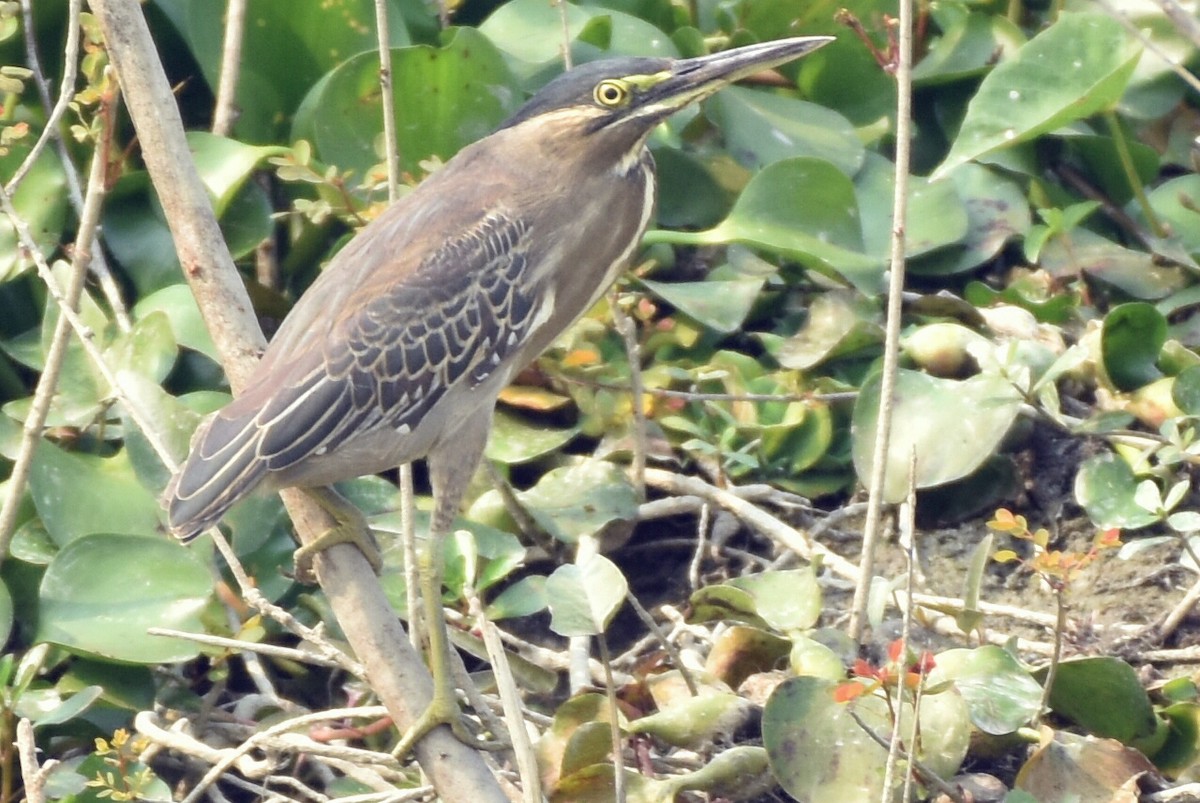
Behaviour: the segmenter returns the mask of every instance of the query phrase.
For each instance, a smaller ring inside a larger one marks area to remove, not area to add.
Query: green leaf
[[[30,230],[42,256],[49,257],[57,247],[66,222],[69,205],[66,190],[66,177],[58,157],[52,148],[46,148],[41,153],[31,169],[12,195],[12,204],[21,219]],[[19,272],[33,264],[18,246],[16,232],[7,216],[0,216],[0,282],[7,281]],[[31,150],[33,137],[12,147],[8,153],[0,156],[0,174],[6,183]]]
[[[951,649],[936,655],[936,666],[929,678],[930,685],[936,685],[946,680],[952,681],[966,703],[972,723],[984,733],[995,735],[1009,734],[1032,721],[1040,709],[1042,688],[1026,669],[1006,650],[994,645],[987,645],[972,649]]]
[[[956,166],[991,152],[1027,141],[1116,105],[1140,57],[1141,49],[1114,18],[1098,13],[1062,13],[1054,24],[1020,48],[1012,59],[1001,63],[985,77],[967,109],[967,114],[949,153],[933,176],[943,175]]]
[[[157,627],[204,632],[200,616],[210,597],[212,581],[210,569],[185,548],[169,540],[103,533],[81,537],[64,546],[47,569],[40,586],[37,640],[58,644],[72,651],[133,663],[158,663],[187,660],[199,654],[198,646],[187,641],[147,635],[146,628]]]
[[[160,538],[159,506],[154,496],[138,482],[133,472],[127,452],[122,451],[109,458],[67,452],[44,439],[37,448],[30,473],[30,492],[38,512],[49,534],[60,547],[86,535],[96,533],[118,533],[149,536],[146,541]]]
[[[1200,366],[1191,366],[1177,375],[1172,386],[1172,400],[1186,415],[1200,416]]]
[[[505,589],[488,604],[485,615],[489,621],[526,616],[541,612],[549,606],[549,599],[546,589],[546,578],[542,576],[530,576],[522,578]]]
[[[822,594],[813,568],[784,571],[770,571],[753,574],[731,580],[729,585],[749,593],[754,602],[753,612],[772,628],[786,634],[807,630],[815,626],[822,612]]]
[[[421,174],[420,162],[434,156],[446,161],[462,147],[487,135],[520,104],[519,86],[498,50],[477,30],[460,27],[443,48],[422,45],[393,49],[391,65],[401,169],[415,176]],[[376,147],[382,128],[382,104],[378,86],[379,58],[373,50],[348,59],[323,78],[308,94],[298,112],[292,138],[312,141],[322,161],[362,176],[367,169],[385,160]]]
[[[282,0],[248,0],[236,102],[239,112],[234,128],[240,138],[254,142],[277,141],[286,130],[306,90],[339,63],[356,54],[376,49],[374,0],[339,0],[335,3]],[[213,95],[219,83],[224,26],[222,13],[215,13],[211,0],[154,0],[189,46]],[[410,38],[405,25],[404,0],[388,0],[389,42],[393,47],[409,44]]]
[[[525,463],[555,451],[573,439],[579,432],[578,426],[563,428],[547,426],[544,421],[500,410],[496,410],[485,455],[490,460],[508,465]]]
[[[847,280],[864,293],[875,294],[882,289],[883,263],[880,258],[865,254],[855,189],[849,178],[830,162],[801,156],[774,163],[757,174],[746,187],[725,220],[712,229],[700,232],[650,231],[645,238],[647,243],[663,242],[686,245],[722,245],[740,243],[763,249],[800,262],[806,267]]]
[[[849,121],[839,113],[818,105],[786,96],[732,86],[721,91],[705,105],[708,116],[724,131],[727,150],[732,156],[747,167],[758,169],[780,160],[801,156],[817,158],[830,162],[847,175],[852,177],[861,167],[864,157],[864,149]]]
[[[47,689],[41,694],[35,692],[22,695],[17,706],[18,715],[29,718],[35,726],[57,725],[70,721],[87,709],[102,696],[103,688],[93,685],[81,689],[64,699],[55,689]]]
[[[794,799],[816,803],[837,803],[841,801],[882,799],[886,751],[870,738],[850,715],[849,706],[835,702],[833,694],[836,683],[807,675],[786,680],[774,689],[763,710],[762,734],[773,774],[787,793]],[[854,701],[854,712],[878,732],[887,733],[888,715],[884,702],[877,697],[867,696]]]
[[[956,24],[947,27],[941,37],[933,42],[929,50],[912,71],[915,86],[926,87],[973,77],[987,71],[999,58],[1009,58],[1025,41],[1024,36],[1016,25],[1003,16],[972,12],[961,17]]]
[[[1136,529],[1157,523],[1159,516],[1135,503],[1137,482],[1127,462],[1110,453],[1103,453],[1087,459],[1080,467],[1075,477],[1074,492],[1076,502],[1083,507],[1094,524],[1102,528]]]
[[[909,178],[907,225],[905,251],[907,258],[915,257],[962,241],[968,233],[970,219],[953,182],[944,180],[933,182],[915,176]],[[895,165],[887,159],[872,153],[866,158],[863,169],[853,178],[860,212],[865,252],[874,256],[882,262],[889,258],[891,235],[893,227]]]
[[[653,25],[630,14],[609,8],[565,2],[560,6],[550,5],[540,0],[513,0],[500,5],[479,27],[479,31],[505,54],[509,67],[526,83],[540,84],[562,69],[561,45],[565,39],[569,40],[572,57],[576,64],[603,56],[676,57],[678,53],[669,37]]]
[[[272,156],[282,156],[290,153],[290,149],[279,146],[252,146],[236,140],[202,131],[192,131],[187,134],[188,147],[200,177],[214,200],[214,210],[218,218],[222,217],[234,198],[259,166]]]
[[[173,284],[142,297],[133,308],[135,318],[140,319],[158,311],[165,314],[170,324],[176,342],[180,345],[200,352],[215,361],[219,361],[219,355],[204,322],[192,292],[186,284]]]
[[[1152,704],[1133,667],[1118,658],[1099,656],[1065,660],[1057,668],[1049,700],[1051,708],[1057,713],[1075,722],[1093,735],[1116,739],[1128,745],[1155,733],[1157,723]]]
[[[974,164],[964,164],[950,172],[947,178],[953,183],[967,218],[968,226],[960,247],[929,255],[912,262],[909,268],[912,272],[924,276],[933,275],[940,276],[961,273],[974,269],[998,254],[1003,246],[1010,240],[1024,235],[1031,227],[1031,214],[1024,192],[1016,182],[1003,177],[993,170]]]
[[[623,603],[628,592],[627,582],[618,568],[609,560],[601,555],[594,555],[581,564],[567,564],[559,567],[546,579],[546,590],[551,616],[550,628],[559,635],[568,637],[597,635],[603,633],[612,618]]]
[[[995,450],[1015,419],[1023,400],[1006,378],[984,373],[963,381],[941,379],[910,370],[899,370],[897,377],[895,403],[883,493],[887,502],[899,502],[907,496],[910,458],[915,450],[917,466],[916,487],[920,489],[941,485],[968,475],[977,469]],[[855,468],[861,481],[866,484],[870,475],[880,396],[880,374],[874,374],[862,387],[853,412],[852,447]]]
[[[799,331],[781,343],[774,355],[784,368],[808,370],[826,361],[842,356],[853,355],[882,342],[883,334],[879,312],[875,305],[850,291],[830,291],[816,296],[809,305],[807,319]]]
[[[1167,321],[1151,304],[1140,302],[1118,305],[1105,316],[1101,336],[1101,349],[1104,371],[1117,389],[1123,391],[1134,390],[1161,378],[1162,374],[1156,365],[1169,331]]]
[[[731,333],[739,330],[757,299],[765,282],[760,278],[743,278],[729,281],[671,282],[662,282],[645,279],[640,280],[649,290],[697,322],[718,332]]]
[[[575,543],[582,537],[595,535],[608,525],[617,522],[631,522],[636,518],[637,496],[625,473],[615,465],[602,460],[592,459],[569,466],[554,469],[546,473],[533,488],[517,495],[538,524],[554,537],[566,543]]]

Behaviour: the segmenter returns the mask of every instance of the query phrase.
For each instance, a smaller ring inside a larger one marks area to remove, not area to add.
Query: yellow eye
[[[629,97],[629,91],[627,86],[619,81],[611,80],[605,80],[597,84],[593,92],[594,100],[600,105],[611,108],[615,108],[627,104]]]

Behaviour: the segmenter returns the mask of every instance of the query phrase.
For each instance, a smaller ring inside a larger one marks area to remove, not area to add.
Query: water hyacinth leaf
[[[140,319],[160,311],[170,323],[175,340],[181,346],[200,352],[215,361],[219,361],[219,355],[201,316],[199,308],[189,287],[185,284],[173,284],[144,296],[133,308],[134,318]]]
[[[1176,376],[1172,389],[1172,400],[1185,414],[1195,416],[1200,415],[1200,366],[1191,366]]]
[[[69,721],[83,712],[102,696],[103,691],[102,687],[93,685],[82,688],[64,699],[55,688],[32,691],[21,695],[17,707],[17,715],[29,718],[35,727],[61,724]]]
[[[554,469],[546,473],[534,487],[517,495],[538,523],[553,537],[566,543],[575,543],[582,537],[595,535],[608,525],[615,522],[631,522],[636,518],[637,495],[626,474],[617,466],[602,460],[588,460],[577,464]]]
[[[883,334],[877,306],[856,293],[835,290],[817,295],[809,306],[807,319],[800,331],[783,341],[773,355],[784,368],[807,370],[828,360],[855,353],[882,342]]]
[[[1156,364],[1168,334],[1168,323],[1153,305],[1142,302],[1134,302],[1115,307],[1105,316],[1101,337],[1101,349],[1104,371],[1116,389],[1123,391],[1134,390],[1163,377]]]
[[[146,536],[147,541],[161,538],[158,503],[154,496],[139,483],[133,471],[127,451],[121,451],[109,458],[68,452],[44,439],[37,447],[30,474],[30,494],[47,531],[60,547],[88,534],[113,532]]]
[[[434,156],[446,161],[467,144],[486,136],[520,104],[520,89],[499,51],[477,30],[458,27],[450,41],[442,48],[420,45],[392,50],[393,91],[397,116],[397,134],[402,170],[414,175],[421,174],[420,162]],[[384,160],[377,148],[382,127],[381,104],[378,85],[379,57],[373,50],[345,60],[310,91],[297,113],[292,138],[311,140],[321,160],[361,177],[368,169]]]
[[[250,0],[247,4],[242,52],[249,55],[242,60],[237,88],[235,130],[239,138],[256,142],[276,141],[284,133],[306,89],[349,56],[376,48],[374,0],[340,0],[336,3],[298,3],[275,0]],[[223,14],[215,13],[210,0],[154,0],[154,4],[165,14],[183,38],[199,66],[202,77],[214,94],[219,83],[224,32]],[[394,47],[405,45],[411,41],[405,23],[404,2],[390,0],[388,42]]]
[[[1058,666],[1048,702],[1054,711],[1078,724],[1087,732],[1096,736],[1114,738],[1128,745],[1151,736],[1157,730],[1157,721],[1152,704],[1133,667],[1124,661],[1111,656],[1096,656],[1065,660]]]
[[[814,570],[810,567],[802,570],[764,572],[730,580],[729,585],[749,593],[753,600],[754,612],[774,630],[790,633],[810,629],[817,623],[822,609],[822,595]]]
[[[912,261],[908,270],[924,276],[949,275],[970,271],[995,256],[1009,240],[1022,236],[1030,229],[1031,214],[1024,192],[1017,183],[992,170],[969,162],[951,171],[947,177],[954,185],[968,220],[968,227],[960,247],[926,255],[921,259]]]
[[[1014,421],[1022,403],[1021,396],[1007,379],[996,375],[981,374],[962,381],[942,379],[909,370],[901,370],[897,376],[892,435],[888,454],[883,493],[888,502],[899,502],[907,496],[910,459],[915,450],[917,464],[915,484],[918,489],[940,485],[970,475],[991,455]],[[880,396],[880,377],[877,373],[864,383],[853,412],[852,441],[853,462],[861,482],[869,482]]]
[[[832,163],[848,176],[854,176],[861,166],[864,158],[864,149],[849,121],[839,113],[818,105],[782,95],[776,95],[733,86],[717,94],[706,106],[707,115],[723,130],[727,149],[740,163],[756,170],[783,159],[801,156],[815,157]]]
[[[968,215],[953,183],[946,180],[932,182],[913,176],[909,181],[907,226],[905,252],[907,257],[912,258],[958,243],[966,237],[969,229]],[[863,169],[853,178],[861,220],[865,252],[883,261],[889,257],[892,226],[895,167],[887,158],[871,153],[866,159]]]
[[[488,604],[485,614],[489,621],[532,615],[546,609],[550,603],[546,590],[546,578],[542,576],[530,576],[522,578],[506,588]]]
[[[557,634],[568,637],[601,635],[624,601],[628,590],[627,582],[618,568],[609,560],[601,555],[594,555],[581,563],[559,566],[546,580],[546,593],[551,614],[551,629]]]
[[[924,87],[960,80],[982,74],[992,67],[998,59],[1011,56],[1026,40],[1018,27],[1005,17],[974,13],[968,13],[945,29],[941,37],[934,41],[928,52],[913,69],[914,85]]]
[[[1196,202],[1200,197],[1200,175],[1192,174],[1177,177],[1165,182],[1148,193],[1149,202],[1162,223],[1166,224],[1177,239],[1180,246],[1194,257],[1200,257],[1200,214]],[[1143,219],[1142,210],[1131,206],[1130,211],[1138,217]]]
[[[20,185],[12,193],[12,205],[32,234],[41,256],[47,257],[53,253],[57,246],[66,221],[69,204],[66,190],[66,177],[59,159],[52,149],[44,149]],[[18,246],[16,230],[7,216],[0,216],[0,282],[6,281],[33,264]],[[10,177],[32,149],[32,137],[30,141],[11,146],[7,153],[0,156],[0,176]]]
[[[1135,500],[1137,482],[1127,462],[1112,453],[1104,453],[1087,459],[1080,467],[1076,475],[1074,486],[1075,500],[1086,512],[1093,523],[1102,528],[1138,529],[1155,523],[1160,519],[1155,513],[1137,504]]]
[[[852,800],[879,800],[883,789],[886,753],[849,714],[849,705],[835,701],[836,682],[809,676],[789,678],[774,689],[763,710],[762,733],[773,773],[785,791],[795,799],[815,803],[841,803]],[[887,732],[888,720],[886,704],[878,697],[866,696],[853,701],[854,713],[878,732]]]
[[[60,645],[74,652],[134,663],[158,663],[187,660],[199,654],[198,646],[187,641],[147,635],[147,627],[160,627],[204,632],[200,616],[210,597],[212,579],[209,567],[184,547],[167,539],[100,533],[77,538],[62,549],[47,568],[39,590],[39,613],[36,639]]]
[[[1050,239],[1040,253],[1038,260],[1047,273],[1056,278],[1075,277],[1081,273],[1112,286],[1136,299],[1153,300],[1163,299],[1187,286],[1192,280],[1187,272],[1177,265],[1163,264],[1148,252],[1125,247],[1089,230],[1076,228],[1066,234]],[[1064,300],[1066,296],[1058,296],[1057,300]]]
[[[152,313],[139,319],[129,332],[120,333],[104,354],[111,370],[139,374],[158,384],[164,380],[174,365],[179,351],[169,319],[162,313]]]
[[[758,297],[765,282],[759,278],[744,278],[727,281],[679,282],[664,282],[642,279],[642,283],[652,292],[697,322],[724,334],[738,331]]]
[[[1114,18],[1098,13],[1062,13],[1055,23],[1021,47],[1011,59],[998,65],[984,79],[968,106],[966,116],[948,155],[934,176],[944,175],[957,166],[991,152],[1026,141],[1116,105],[1141,54],[1140,47]]]
[[[279,146],[252,146],[236,140],[202,131],[192,131],[187,134],[188,146],[202,181],[214,200],[214,210],[218,218],[222,217],[234,198],[252,175],[257,167],[270,157],[287,155],[291,149]]]
[[[563,58],[560,48],[564,40],[564,26],[576,64],[603,56],[675,57],[679,55],[671,39],[655,26],[630,14],[610,8],[582,6],[568,3],[560,7],[550,6],[538,0],[514,0],[499,6],[478,28],[505,55],[511,69],[524,81],[543,80],[550,71],[560,72]]]
[[[486,452],[487,459],[508,465],[525,463],[555,451],[573,439],[578,433],[578,427],[557,428],[548,426],[539,420],[497,409],[494,416]]]
[[[972,723],[984,733],[999,735],[1012,733],[1029,722],[1038,712],[1041,704],[1042,688],[1017,659],[1004,649],[992,644],[972,649],[951,649],[936,655],[936,665],[928,679],[932,686],[947,680],[951,681],[966,703]]]
[[[883,264],[880,258],[865,254],[857,201],[853,184],[837,167],[823,160],[800,157],[774,163],[755,175],[739,197],[729,215],[714,228],[702,232],[652,231],[645,236],[646,243],[662,242],[685,245],[723,245],[737,243],[763,249],[797,261],[811,269],[844,279],[869,296],[882,290]]]

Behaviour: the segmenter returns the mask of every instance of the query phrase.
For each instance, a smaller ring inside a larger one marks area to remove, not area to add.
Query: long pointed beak
[[[757,72],[785,64],[834,41],[832,36],[810,36],[784,39],[741,47],[706,56],[675,61],[671,66],[671,76],[653,88],[654,98],[646,106],[667,114],[709,96],[724,87]]]

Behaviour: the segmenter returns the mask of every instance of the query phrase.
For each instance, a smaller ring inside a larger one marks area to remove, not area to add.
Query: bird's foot
[[[337,523],[312,541],[299,547],[293,555],[296,578],[304,582],[312,582],[315,578],[313,562],[317,554],[337,544],[351,544],[359,549],[377,575],[381,573],[383,566],[382,556],[364,516],[357,508],[330,488],[315,488],[306,491]]]
[[[426,709],[406,730],[392,751],[392,755],[401,759],[410,753],[417,743],[435,728],[443,724],[449,726],[453,734],[460,742],[473,747],[481,747],[480,743],[467,729],[463,722],[463,715],[452,687],[438,683],[435,676],[435,688],[434,695]]]

